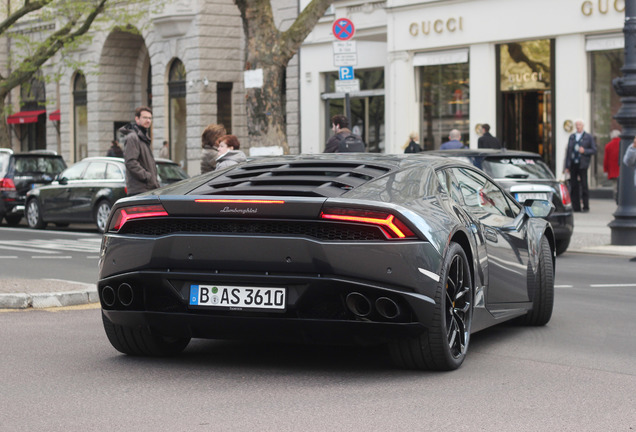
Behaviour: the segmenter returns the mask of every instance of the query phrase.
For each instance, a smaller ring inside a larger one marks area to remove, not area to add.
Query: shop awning
[[[45,113],[45,110],[38,110],[34,111],[24,111],[13,114],[7,117],[7,124],[15,124],[34,123],[38,121],[38,116]]]
[[[61,119],[61,114],[59,109],[54,111],[49,114],[49,120],[54,121],[60,121]]]

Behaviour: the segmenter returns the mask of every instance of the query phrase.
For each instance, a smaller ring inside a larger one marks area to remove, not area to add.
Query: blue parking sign
[[[342,80],[353,80],[354,78],[354,73],[353,66],[341,66],[339,69],[339,79]]]

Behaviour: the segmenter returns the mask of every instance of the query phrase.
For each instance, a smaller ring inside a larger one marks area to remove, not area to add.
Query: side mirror
[[[524,211],[526,215],[530,217],[543,218],[547,218],[553,213],[555,209],[554,205],[550,202],[546,200],[531,199],[527,199],[523,204]]]
[[[64,185],[68,184],[68,179],[65,177],[58,177],[57,181],[58,181],[59,184]]]

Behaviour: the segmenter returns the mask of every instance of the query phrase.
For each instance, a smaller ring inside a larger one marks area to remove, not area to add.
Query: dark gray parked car
[[[573,231],[574,219],[570,196],[567,185],[557,179],[539,154],[529,152],[505,150],[475,149],[462,149],[431,152],[433,154],[455,157],[470,163],[483,170],[499,183],[521,203],[527,199],[545,199],[551,201],[555,208],[554,213],[547,219],[553,226],[556,242],[556,254],[560,255],[566,251],[569,245]]]
[[[344,154],[306,155],[260,159],[200,176],[144,194],[118,200],[111,211],[100,254],[98,288],[105,331],[114,348],[129,355],[171,355],[184,350],[191,338],[289,339],[315,343],[386,343],[396,364],[405,368],[451,370],[460,366],[467,352],[471,333],[516,317],[526,325],[544,326],[552,315],[555,248],[553,229],[545,219],[554,207],[546,200],[526,200],[524,207],[475,166],[442,157],[350,153]]]

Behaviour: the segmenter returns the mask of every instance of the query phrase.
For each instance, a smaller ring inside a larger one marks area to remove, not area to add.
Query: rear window
[[[158,174],[162,181],[167,182],[173,182],[181,180],[188,178],[188,175],[181,169],[179,165],[167,164],[161,163],[157,163]]]
[[[490,158],[483,161],[482,165],[482,169],[488,173],[491,177],[501,179],[505,178],[512,179],[553,179],[555,178],[549,167],[541,159],[535,158],[513,157],[508,157],[504,158]]]
[[[21,156],[15,158],[15,175],[30,174],[47,174],[54,176],[65,170],[66,166],[62,158],[41,156]]]

